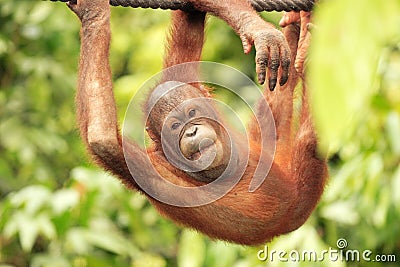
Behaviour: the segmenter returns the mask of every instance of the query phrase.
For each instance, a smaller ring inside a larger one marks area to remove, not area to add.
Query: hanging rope
[[[114,6],[119,6],[137,8],[167,9],[175,10],[180,9],[180,10],[189,11],[194,10],[193,6],[186,0],[110,0],[110,4]],[[298,11],[302,10],[307,11],[311,11],[314,4],[315,0],[250,0],[252,5],[254,9],[260,12],[263,11]],[[68,0],[49,0],[52,1],[68,2]],[[76,2],[76,0],[71,0],[71,2]]]

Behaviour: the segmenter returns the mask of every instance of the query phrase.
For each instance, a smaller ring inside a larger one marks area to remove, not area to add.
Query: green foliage
[[[365,104],[379,88],[379,78],[376,74],[379,70],[379,61],[382,56],[382,48],[391,49],[396,47],[400,39],[399,22],[400,2],[395,0],[381,1],[371,1],[367,4],[361,0],[356,0],[351,3],[344,1],[327,1],[316,11],[315,18],[318,25],[313,36],[313,45],[311,51],[310,76],[310,83],[314,99],[315,115],[323,146],[325,151],[330,148],[334,150],[341,146],[342,137],[354,123],[352,119],[356,121],[364,116],[364,111],[368,108]]]
[[[83,151],[77,140],[75,129],[74,115],[71,109],[73,105],[73,94],[72,89],[75,85],[77,53],[79,45],[76,39],[76,25],[65,23],[58,19],[66,12],[61,12],[48,5],[26,2],[17,2],[1,1],[0,18],[1,31],[0,38],[0,139],[0,150],[2,154],[0,161],[1,193],[5,193],[36,182],[53,187],[60,186],[68,177],[68,169],[76,163],[82,160]],[[82,154],[70,153],[71,150],[81,152]]]
[[[251,248],[211,240],[198,233],[179,227],[160,217],[143,196],[126,190],[116,180],[90,164],[77,132],[73,102],[79,50],[79,22],[64,4],[41,1],[14,1],[0,0],[0,246],[0,266],[192,266],[229,267],[286,266],[288,262],[258,260],[257,255],[265,246]],[[371,250],[374,254],[397,255],[397,264],[400,260],[400,101],[400,41],[399,24],[400,4],[397,0],[377,1],[322,1],[316,13],[310,64],[310,78],[314,112],[319,134],[324,144],[322,151],[330,151],[330,180],[322,201],[308,222],[298,230],[267,243],[268,250],[297,251],[312,250],[319,252],[330,248],[337,249],[337,240],[344,237],[348,243],[347,249]],[[113,8],[111,57],[116,97],[121,119],[131,96],[150,77],[161,69],[164,42],[168,27],[169,15],[167,11],[121,8]],[[203,59],[231,65],[254,78],[254,55],[243,55],[240,40],[224,22],[213,18],[209,21]],[[358,262],[331,261],[326,259],[317,266],[359,266]],[[280,15],[275,13],[262,15],[276,24]],[[316,266],[315,262],[304,261],[291,263],[297,266]],[[377,261],[372,266],[382,266]]]
[[[52,266],[59,264],[63,266],[71,266],[70,264],[78,261],[91,266],[129,266],[129,262],[147,260],[151,259],[161,267],[166,263],[164,259],[149,252],[141,252],[140,248],[162,249],[166,256],[172,251],[168,244],[175,239],[176,229],[167,222],[161,221],[155,210],[146,202],[143,196],[129,193],[115,180],[101,172],[80,167],[71,170],[71,183],[64,188],[52,191],[47,187],[39,185],[28,186],[17,192],[9,194],[2,203],[0,212],[5,219],[1,225],[3,238],[9,241],[3,252],[8,260],[15,261],[16,265],[23,266],[27,263],[18,261],[30,259],[32,266]],[[14,253],[20,249],[25,259],[14,258]],[[149,230],[157,224],[157,229]],[[91,179],[96,176],[96,180]]]

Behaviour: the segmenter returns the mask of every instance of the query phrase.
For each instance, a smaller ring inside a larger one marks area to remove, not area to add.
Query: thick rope
[[[186,0],[110,0],[110,4],[114,6],[118,6],[138,8],[139,7],[144,8],[161,9],[165,9],[190,11],[194,10],[193,6]],[[311,11],[314,4],[315,0],[249,0],[254,8],[256,10],[260,12],[263,11],[298,11],[302,10],[307,11]],[[68,2],[68,0],[49,0],[52,1]],[[76,2],[76,0],[69,0],[72,2]]]

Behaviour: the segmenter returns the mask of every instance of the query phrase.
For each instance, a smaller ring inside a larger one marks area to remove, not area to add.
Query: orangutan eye
[[[176,130],[178,128],[180,128],[178,127],[182,124],[180,123],[176,122],[172,124],[171,128],[174,130]]]
[[[196,114],[196,110],[195,109],[191,109],[188,114],[190,118],[194,117]]]

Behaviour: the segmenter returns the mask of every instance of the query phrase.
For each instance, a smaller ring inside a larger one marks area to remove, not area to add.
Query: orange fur
[[[275,158],[267,178],[255,192],[249,192],[248,188],[259,159],[260,149],[259,145],[260,133],[259,128],[254,123],[250,126],[252,137],[250,158],[245,173],[237,185],[223,197],[207,205],[189,208],[173,206],[160,202],[148,196],[150,200],[159,212],[178,223],[198,230],[211,237],[248,245],[258,244],[269,240],[276,236],[294,230],[303,224],[315,207],[322,193],[327,176],[326,162],[317,155],[317,139],[308,110],[307,92],[304,93],[299,129],[295,132],[292,126],[293,114],[293,91],[299,82],[296,70],[291,66],[289,80],[285,86],[279,88],[274,92],[265,92],[265,97],[270,105],[277,129],[277,149]],[[71,9],[82,19],[82,40],[77,99],[77,109],[81,135],[97,163],[120,178],[122,182],[130,188],[142,191],[130,174],[127,163],[134,168],[136,175],[147,177],[150,182],[158,175],[146,161],[146,152],[133,143],[129,145],[124,156],[122,149],[121,138],[118,130],[108,57],[109,42],[110,38],[108,1],[98,0],[80,0],[77,5],[70,4]],[[203,42],[205,14],[197,12],[189,13],[173,11],[171,34],[169,38],[164,67],[190,61],[196,61],[200,59]],[[173,167],[165,158],[159,147],[147,151],[158,172],[166,179],[176,184],[193,187],[202,184],[189,177],[186,173]],[[292,60],[296,55],[298,30],[293,26],[288,26],[284,32],[292,51]],[[196,74],[197,69],[189,69],[182,77],[164,76],[166,80],[174,79],[183,80]],[[207,90],[199,89],[205,96],[210,97]],[[264,114],[265,110],[260,106],[259,114]],[[92,132],[92,127],[98,131]]]

